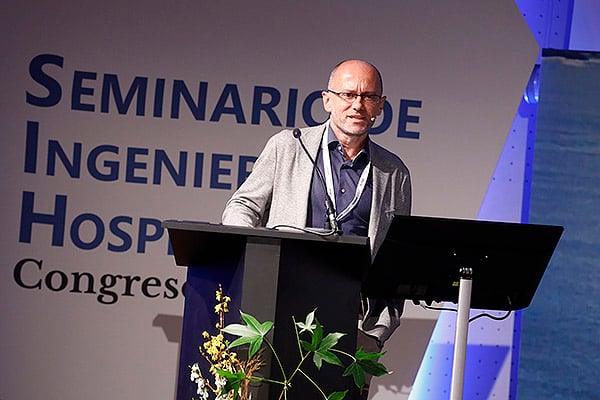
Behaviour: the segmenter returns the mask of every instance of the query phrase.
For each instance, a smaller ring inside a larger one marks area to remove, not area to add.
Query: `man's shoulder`
[[[378,165],[383,169],[387,169],[391,168],[401,170],[408,173],[408,168],[399,156],[391,151],[376,143],[372,140],[370,140],[369,147],[371,158],[373,163]]]

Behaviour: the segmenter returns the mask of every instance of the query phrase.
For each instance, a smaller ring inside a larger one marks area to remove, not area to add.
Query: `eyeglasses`
[[[361,94],[349,92],[338,92],[328,89],[325,91],[335,94],[343,100],[350,103],[355,101],[359,96],[361,100],[368,104],[378,104],[383,97],[375,94]]]

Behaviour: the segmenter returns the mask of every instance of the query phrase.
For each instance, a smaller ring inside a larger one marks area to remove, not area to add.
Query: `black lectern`
[[[201,361],[197,348],[202,341],[201,333],[214,327],[218,317],[213,313],[214,293],[219,283],[233,299],[228,322],[238,322],[237,309],[250,313],[260,320],[274,321],[277,330],[273,339],[275,346],[284,356],[284,367],[295,366],[297,352],[291,316],[301,319],[317,306],[317,316],[327,331],[349,333],[340,343],[342,348],[351,353],[355,351],[358,310],[361,290],[370,297],[397,297],[414,300],[456,302],[458,306],[451,392],[451,400],[462,399],[469,312],[471,308],[498,310],[519,310],[529,305],[563,231],[563,227],[540,225],[425,217],[395,216],[375,259],[371,265],[368,239],[363,237],[339,236],[320,237],[303,233],[275,231],[267,229],[234,227],[193,222],[164,221],[163,226],[168,229],[177,265],[189,266],[185,292],[186,298],[180,360],[177,400],[189,400],[194,394],[194,388],[189,379],[189,365]],[[340,369],[324,365],[318,376],[320,385],[327,393],[352,387],[353,383],[342,377]],[[299,379],[287,399],[319,398],[307,382]],[[277,399],[280,389],[265,387],[259,389],[257,399]],[[264,375],[277,377],[277,369],[271,362]]]
[[[273,339],[274,345],[287,371],[296,366],[299,354],[291,316],[302,322],[308,313],[317,308],[316,315],[326,331],[348,333],[340,341],[339,348],[352,354],[356,349],[357,319],[360,301],[360,289],[370,263],[370,251],[368,239],[364,237],[336,236],[323,237],[299,232],[287,232],[261,228],[246,228],[195,222],[166,221],[162,224],[168,231],[177,265],[188,266],[185,290],[185,304],[177,394],[177,400],[188,400],[196,395],[194,385],[190,380],[190,365],[198,361],[202,367],[203,361],[198,349],[203,341],[202,332],[206,330],[214,334],[218,316],[214,312],[215,299],[214,294],[220,283],[232,300],[230,311],[226,316],[227,323],[239,322],[239,310],[252,314],[262,321],[269,320],[275,323]],[[340,376],[344,369],[324,364],[318,374],[312,373],[325,393],[353,388],[352,379]],[[294,379],[288,399],[319,398],[318,393],[301,375]],[[276,399],[282,389],[275,385],[265,385],[257,389],[255,399]],[[278,378],[279,369],[274,360],[260,370],[264,376]],[[208,371],[205,361],[203,371]]]
[[[453,302],[458,304],[451,396],[451,400],[462,400],[465,358],[470,308],[497,310],[517,310],[527,307],[531,301],[563,231],[563,227],[540,225],[424,217],[395,216],[385,239],[376,256],[363,287],[364,293],[371,296],[398,297],[415,300]]]

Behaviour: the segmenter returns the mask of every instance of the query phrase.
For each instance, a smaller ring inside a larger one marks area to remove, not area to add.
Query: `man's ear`
[[[331,106],[330,102],[331,100],[330,93],[326,92],[328,91],[323,91],[322,94],[323,106],[325,111],[329,113],[331,112]]]
[[[379,116],[382,112],[383,111],[386,99],[386,96],[382,96],[382,97],[378,105],[378,109],[377,116]]]

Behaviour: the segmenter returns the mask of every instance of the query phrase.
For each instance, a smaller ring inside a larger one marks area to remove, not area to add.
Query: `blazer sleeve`
[[[258,157],[254,164],[252,171],[243,184],[241,185],[227,202],[222,215],[222,223],[226,225],[232,225],[256,227],[265,225],[268,218],[268,211],[271,204],[273,192],[274,179],[276,171],[278,153],[276,136],[272,136],[267,142],[263,150]]]

